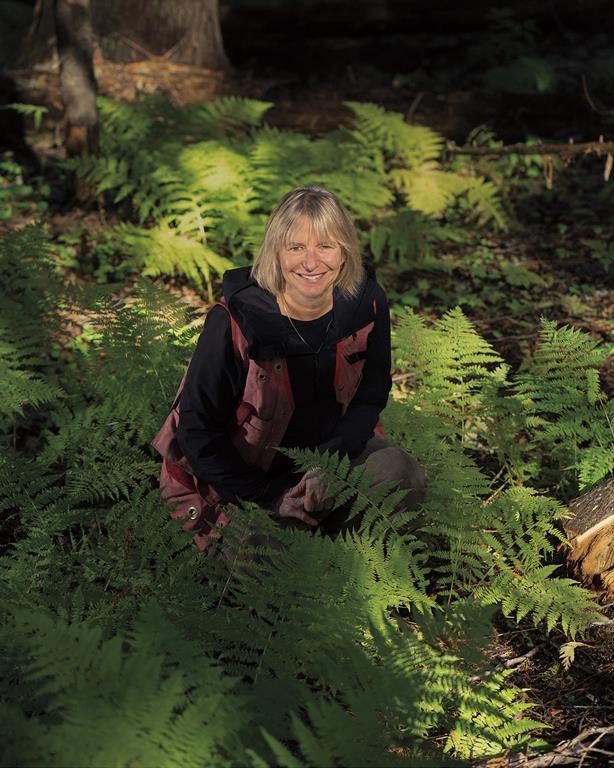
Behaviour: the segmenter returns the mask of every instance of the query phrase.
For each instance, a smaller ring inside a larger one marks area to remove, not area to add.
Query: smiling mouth
[[[321,279],[324,275],[326,273],[321,273],[314,275],[299,273],[295,273],[297,276],[309,282],[316,282]]]

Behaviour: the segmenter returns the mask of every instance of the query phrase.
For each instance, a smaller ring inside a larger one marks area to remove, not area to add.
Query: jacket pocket
[[[263,419],[252,413],[240,427],[233,441],[247,464],[254,466],[262,466],[263,455],[269,452],[273,425],[273,419]]]

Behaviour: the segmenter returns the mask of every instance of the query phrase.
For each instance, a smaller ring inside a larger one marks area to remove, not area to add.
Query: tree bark
[[[90,13],[90,0],[54,0],[54,11],[57,43],[60,65],[61,96],[65,111],[65,143],[67,156],[71,157],[95,154],[98,149],[98,115],[96,105],[97,86],[93,66],[93,37]]]
[[[92,0],[93,22],[99,44],[105,57],[115,61],[133,61],[145,57],[218,70],[225,70],[230,66],[223,46],[218,0],[131,0],[130,4],[122,0]]]
[[[224,48],[219,17],[219,5],[218,0],[192,0],[192,17],[190,23],[186,26],[184,34],[172,51],[172,59],[181,63],[218,70],[225,70],[230,66]]]

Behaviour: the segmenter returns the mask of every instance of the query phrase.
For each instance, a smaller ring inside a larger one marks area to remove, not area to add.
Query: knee
[[[426,486],[426,472],[417,459],[398,446],[391,445],[379,451],[370,456],[366,463],[374,473],[374,482],[392,481],[396,483],[399,489],[405,489],[412,492],[417,501],[423,497]]]
[[[399,447],[395,447],[397,453],[396,462],[399,479],[399,488],[410,490],[413,497],[417,500],[422,500],[426,487],[426,471],[416,458]]]

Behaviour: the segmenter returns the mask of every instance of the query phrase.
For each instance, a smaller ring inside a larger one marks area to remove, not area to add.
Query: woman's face
[[[334,285],[338,278],[344,259],[341,248],[333,238],[318,239],[307,217],[302,216],[298,219],[294,229],[279,254],[279,262],[285,285],[283,294],[292,299],[294,303],[308,307],[331,295]]]

